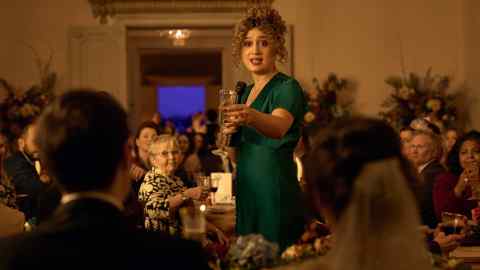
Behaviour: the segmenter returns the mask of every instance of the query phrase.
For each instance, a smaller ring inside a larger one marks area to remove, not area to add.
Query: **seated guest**
[[[443,140],[446,152],[448,154],[451,150],[458,139],[460,137],[461,133],[460,131],[454,128],[448,128],[443,135]]]
[[[25,215],[28,221],[31,218],[36,216],[38,198],[41,192],[46,189],[50,180],[48,176],[38,174],[34,163],[39,159],[38,148],[34,140],[37,128],[36,123],[30,123],[26,127],[18,140],[19,151],[13,154],[4,161],[4,172],[11,180],[15,188],[17,195],[17,201],[19,208]]]
[[[184,183],[187,188],[189,188],[197,186],[195,180],[190,178],[187,173],[184,166],[187,155],[188,149],[189,151],[190,142],[188,136],[185,134],[181,134],[177,135],[177,141],[179,146],[180,152],[177,156],[178,169],[175,173],[175,175],[181,179]]]
[[[418,119],[414,119],[410,124],[410,126],[413,130],[418,131],[430,132],[435,134],[438,135],[441,133],[439,127],[424,118],[416,118]]]
[[[460,135],[460,131],[454,128],[449,128],[443,133],[442,137],[443,149],[444,149],[442,157],[442,164],[446,165],[449,152],[450,152],[453,146],[458,139]]]
[[[207,144],[205,139],[205,135],[201,133],[195,133],[192,137],[192,146],[190,150],[184,165],[186,171],[189,178],[195,180],[195,176],[199,174],[204,175],[209,175],[213,172],[224,172],[222,160],[219,156],[212,154],[212,152],[209,148]]]
[[[15,189],[12,183],[10,178],[4,173],[3,165],[5,159],[10,155],[9,150],[7,137],[0,133],[0,204],[6,205],[7,207],[14,208],[18,208],[16,201],[16,194]]]
[[[4,134],[0,133],[0,177],[3,176],[3,165],[4,161],[9,154],[10,154],[8,150],[8,140],[6,136]]]
[[[206,120],[207,118],[206,125],[206,130],[207,128],[206,135],[207,145],[209,145],[209,148],[214,148],[216,144],[216,135],[219,130],[218,119],[218,115],[217,110],[212,109],[208,109],[206,113]]]
[[[164,125],[162,120],[162,116],[160,112],[155,112],[152,117],[151,122],[152,122],[157,126],[156,130],[157,128],[158,133],[162,133],[163,129],[163,125]]]
[[[188,175],[189,179],[195,179],[195,175],[199,173],[205,174],[203,171],[202,164],[199,153],[208,152],[208,147],[205,141],[204,135],[199,133],[195,133],[190,137],[191,141],[189,150],[188,150],[184,164],[184,168]]]
[[[176,211],[189,200],[194,199],[196,200],[205,199],[208,194],[208,190],[203,189],[202,187],[186,188],[182,181],[177,177],[174,174],[178,167],[177,157],[180,153],[176,137],[168,135],[160,135],[153,140],[149,148],[150,160],[152,168],[146,175],[139,192],[139,200],[144,204],[145,222],[145,229],[153,231],[160,231],[175,235],[180,235],[180,220],[177,218]],[[207,228],[212,228],[214,232],[218,234],[219,239],[224,239],[223,234],[211,224]]]
[[[139,188],[147,171],[150,170],[151,166],[148,157],[148,149],[149,145],[153,138],[158,135],[157,129],[157,125],[152,122],[144,122],[140,124],[135,135],[134,141],[133,156],[129,172],[130,177],[133,182],[133,188],[136,193],[138,193]]]
[[[125,213],[131,223],[140,228],[143,228],[144,220],[143,211],[143,207],[138,199],[138,192],[142,183],[146,173],[150,170],[151,166],[149,159],[148,149],[151,142],[158,134],[158,125],[153,122],[147,121],[140,124],[134,138],[132,158],[130,165],[129,175],[132,182],[132,188],[131,192],[124,203],[125,207]]]
[[[436,227],[438,222],[435,214],[433,200],[433,190],[437,176],[445,172],[445,168],[439,162],[441,150],[441,144],[438,136],[430,132],[420,131],[416,131],[411,141],[410,148],[410,154],[411,160],[419,175],[418,181],[415,185],[417,198],[419,205],[422,223],[432,228]]]
[[[430,258],[427,254],[423,241],[418,229],[420,225],[416,204],[408,183],[414,180],[414,175],[401,154],[400,142],[397,133],[389,126],[381,121],[361,118],[354,118],[349,120],[339,120],[322,132],[315,135],[312,141],[312,149],[306,157],[305,175],[308,194],[313,207],[326,218],[327,223],[331,225],[335,239],[332,250],[326,255],[289,268],[298,270],[323,269],[355,270],[406,269],[431,269]]]
[[[177,269],[209,269],[201,254],[200,246],[192,242],[172,238],[166,235],[138,231],[128,225],[122,213],[122,202],[130,191],[131,182],[128,178],[128,158],[129,152],[127,142],[128,137],[127,114],[119,103],[106,93],[87,90],[70,90],[58,98],[43,113],[39,121],[38,143],[41,157],[52,176],[61,188],[62,194],[61,205],[57,210],[51,220],[39,226],[37,230],[27,234],[0,240],[0,269],[61,269],[65,268],[88,269],[152,269],[165,265]],[[79,170],[79,164],[84,165]]]
[[[433,194],[436,217],[440,218],[442,212],[448,212],[459,213],[471,217],[471,210],[477,206],[476,201],[468,199],[472,196],[471,183],[476,181],[480,181],[478,173],[478,167],[480,164],[480,133],[476,131],[470,131],[463,136],[454,145],[448,156],[447,160],[448,172],[443,173],[438,176],[435,184]]]
[[[401,129],[399,133],[400,140],[402,144],[402,153],[407,160],[410,160],[410,156],[409,158],[410,152],[410,143],[413,136],[414,131],[412,128],[408,127],[405,127]]]
[[[170,120],[170,119],[166,121],[164,127],[162,131],[162,134],[165,134],[174,136],[177,132],[175,124],[172,120]]]

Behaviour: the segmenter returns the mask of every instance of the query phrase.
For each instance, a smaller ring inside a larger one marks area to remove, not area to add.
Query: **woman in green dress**
[[[237,172],[237,189],[236,198],[237,224],[236,228],[239,235],[258,233],[279,244],[281,251],[298,240],[304,228],[304,207],[300,188],[296,176],[296,167],[293,157],[293,151],[301,135],[301,125],[307,106],[302,89],[296,80],[276,70],[276,60],[284,61],[286,57],[285,39],[286,25],[277,11],[266,7],[249,8],[246,16],[238,23],[233,43],[234,57],[241,62],[250,73],[254,83],[246,88],[240,99],[240,104],[222,108],[226,119],[222,131],[227,134],[233,134],[233,144],[236,148]]]

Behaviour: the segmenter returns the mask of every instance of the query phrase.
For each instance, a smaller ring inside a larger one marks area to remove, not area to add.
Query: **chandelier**
[[[168,30],[168,39],[169,37],[172,41],[174,46],[185,46],[186,42],[186,40],[190,38],[191,34],[191,31],[187,29],[171,29],[173,30]]]

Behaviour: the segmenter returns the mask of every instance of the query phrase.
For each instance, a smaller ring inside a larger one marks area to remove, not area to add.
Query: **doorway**
[[[128,55],[127,63],[129,86],[129,109],[132,127],[136,127],[141,122],[150,119],[154,112],[165,110],[161,107],[166,105],[159,99],[168,92],[159,92],[159,89],[190,86],[202,86],[204,90],[196,90],[204,93],[204,102],[202,111],[218,108],[218,90],[227,87],[232,88],[237,77],[231,54],[231,41],[233,33],[233,28],[229,27],[218,28],[190,28],[191,36],[183,46],[175,46],[171,40],[158,34],[165,31],[157,29],[128,29],[127,49]],[[186,109],[184,114],[190,113],[182,103],[186,101],[178,96],[176,98],[170,97],[169,103]]]

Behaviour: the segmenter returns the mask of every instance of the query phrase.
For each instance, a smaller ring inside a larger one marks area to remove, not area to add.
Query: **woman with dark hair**
[[[135,135],[133,145],[132,161],[131,166],[129,172],[130,177],[133,182],[133,186],[135,193],[138,193],[139,188],[144,177],[147,171],[150,170],[151,166],[148,159],[148,148],[151,141],[154,137],[158,135],[157,127],[158,127],[155,123],[148,121],[140,124]]]
[[[474,130],[467,133],[458,140],[454,145],[447,158],[447,165],[449,172],[438,176],[433,191],[433,197],[436,216],[440,218],[442,212],[452,212],[462,214],[471,217],[470,211],[477,206],[475,200],[467,200],[472,196],[471,183],[474,181],[479,181],[478,168],[480,164],[480,133]]]
[[[146,174],[150,169],[151,167],[149,159],[149,147],[151,142],[158,134],[157,125],[153,122],[147,121],[140,124],[135,135],[131,143],[133,148],[129,171],[129,175],[132,182],[132,189],[124,203],[125,209],[125,214],[132,225],[140,228],[143,227],[143,210],[138,198],[138,193],[141,185]]]
[[[461,135],[462,135],[460,130],[455,128],[450,127],[452,128],[447,128],[443,134],[442,135],[442,141],[443,153],[441,161],[442,164],[446,165],[448,156],[454,145]]]
[[[190,153],[185,161],[184,167],[187,174],[189,178],[188,180],[190,183],[194,183],[196,179],[197,175],[208,175],[213,172],[219,172],[223,171],[222,164],[222,160],[217,156],[212,154],[208,146],[206,139],[206,135],[199,133],[194,133],[191,137],[192,139]]]
[[[306,191],[315,210],[323,215],[332,229],[336,239],[332,250],[324,257],[310,261],[293,269],[327,269],[356,270],[405,269],[432,269],[419,229],[420,223],[418,211],[409,185],[415,181],[413,172],[401,153],[401,147],[398,135],[390,126],[379,120],[363,118],[352,118],[336,122],[315,135],[312,140],[312,148],[306,157],[305,171],[306,175]]]

